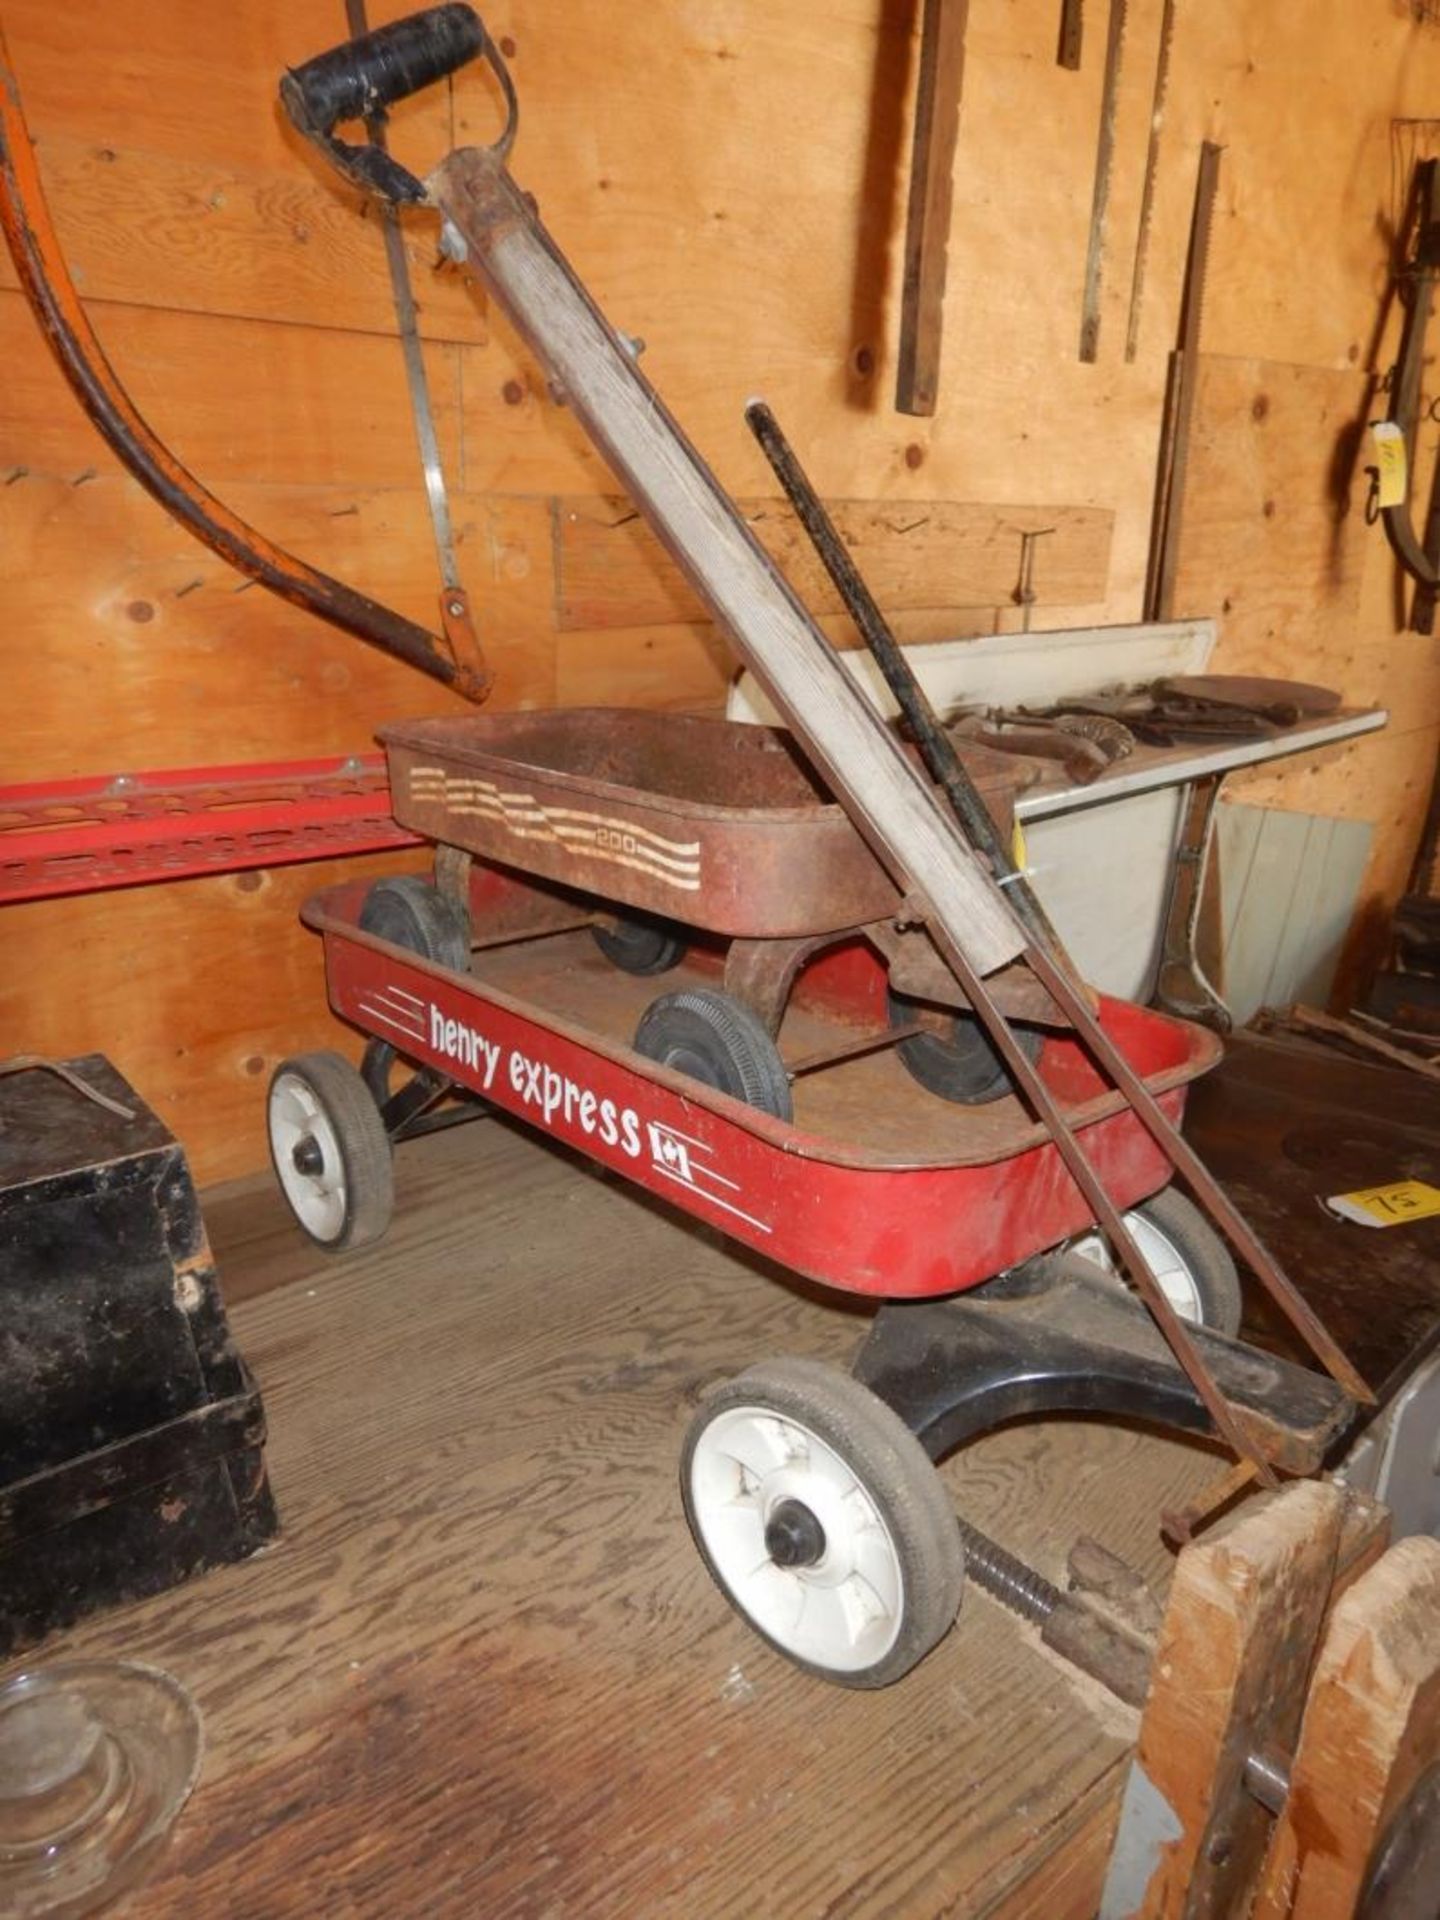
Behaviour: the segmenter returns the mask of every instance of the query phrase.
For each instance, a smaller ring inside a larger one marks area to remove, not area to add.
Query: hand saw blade
[[[452,647],[479,655],[479,647],[471,616],[468,596],[459,575],[447,490],[399,212],[389,201],[374,201],[381,224],[423,480],[442,585],[441,606],[443,627]],[[365,0],[345,0],[346,20],[353,39],[368,32]],[[385,150],[385,117],[382,111],[366,119],[367,135],[373,145]]]
[[[1087,364],[1097,360],[1101,317],[1100,302],[1114,152],[1120,76],[1127,19],[1127,0],[1111,0],[1104,76],[1102,84],[1100,124],[1082,308],[1080,359]]]
[[[1153,223],[1160,145],[1167,103],[1177,0],[1164,0],[1159,36],[1148,148],[1137,233],[1125,354],[1127,362],[1133,362],[1137,354],[1142,305]]]

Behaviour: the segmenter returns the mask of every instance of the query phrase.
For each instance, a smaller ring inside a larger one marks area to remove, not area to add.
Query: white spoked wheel
[[[283,1061],[272,1076],[267,1103],[267,1124],[272,1160],[282,1191],[300,1228],[319,1245],[333,1252],[358,1247],[381,1237],[393,1212],[393,1177],[389,1142],[375,1102],[357,1070],[334,1052],[317,1052]]]
[[[1168,1303],[1183,1321],[1233,1337],[1239,1332],[1244,1305],[1236,1267],[1223,1241],[1191,1201],[1174,1188],[1167,1188],[1123,1217]],[[1071,1242],[1066,1251],[1088,1260],[1112,1274],[1120,1272],[1112,1252],[1101,1233],[1091,1231]]]
[[[959,1606],[964,1557],[948,1496],[924,1449],[891,1409],[852,1377],[815,1362],[791,1360],[762,1363],[721,1388],[703,1407],[689,1429],[682,1459],[682,1489],[691,1530],[715,1580],[739,1612],[777,1650],[809,1672],[849,1687],[883,1687],[909,1671],[947,1632]]]

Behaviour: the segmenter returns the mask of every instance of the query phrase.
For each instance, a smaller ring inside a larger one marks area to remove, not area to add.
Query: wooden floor
[[[1034,1635],[980,1593],[968,1592],[956,1630],[918,1671],[884,1694],[857,1695],[802,1677],[755,1640],[703,1573],[680,1514],[675,1463],[684,1426],[705,1387],[769,1353],[847,1357],[863,1327],[857,1314],[805,1294],[639,1196],[499,1120],[483,1120],[401,1149],[397,1222],[381,1248],[332,1262],[302,1244],[263,1181],[209,1207],[238,1339],[264,1387],[283,1537],[265,1556],[50,1643],[46,1655],[113,1653],[162,1663],[194,1690],[206,1722],[205,1774],[162,1863],[123,1911],[142,1916],[450,1916],[1087,1914],[1093,1911],[1133,1716],[1041,1650]],[[1208,1478],[1212,1455],[1103,1422],[1023,1425],[974,1445],[945,1468],[964,1512],[1055,1575],[1079,1531],[1162,1574],[1154,1513]]]

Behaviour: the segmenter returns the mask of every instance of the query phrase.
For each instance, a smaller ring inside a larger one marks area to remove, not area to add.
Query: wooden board
[[[1378,1849],[1426,1771],[1440,1764],[1440,1540],[1416,1537],[1401,1541],[1338,1601],[1321,1651],[1292,1769],[1290,1794],[1272,1834],[1253,1910],[1254,1920],[1321,1920],[1355,1911]],[[1424,1899],[1423,1888],[1411,1882],[1408,1897]],[[1397,1911],[1406,1909],[1396,1893]]]
[[[1261,1007],[1284,1007],[1298,1000],[1322,1008],[1327,1003],[1368,862],[1374,830],[1366,823],[1250,806],[1225,805],[1217,812],[1214,851],[1222,899],[1222,943],[1220,968],[1225,1000],[1237,1024],[1245,1025]]]
[[[937,406],[955,163],[962,101],[969,0],[924,0],[910,167],[896,394],[897,411],[916,416],[933,416]]]
[[[1351,684],[1368,533],[1363,516],[1364,482],[1357,474],[1356,428],[1370,396],[1368,375],[1205,355],[1200,360],[1176,588],[1176,612],[1223,616],[1214,672],[1274,672],[1338,687],[1347,703],[1358,703]]]
[[[1076,1916],[1095,1910],[1104,1834],[1135,1717],[1056,1662],[1011,1615],[972,1591],[943,1646],[898,1688],[858,1695],[810,1680],[767,1651],[713,1589],[686,1534],[674,1481],[680,1437],[706,1387],[768,1353],[847,1358],[865,1324],[839,1301],[792,1289],[655,1205],[497,1121],[401,1149],[398,1216],[388,1242],[358,1257],[329,1262],[283,1222],[274,1195],[249,1184],[206,1205],[224,1285],[241,1296],[268,1281],[288,1285],[232,1307],[232,1328],[267,1397],[270,1465],[284,1531],[271,1554],[52,1643],[49,1654],[123,1651],[166,1666],[194,1690],[206,1722],[206,1771],[166,1853],[129,1907],[134,1920],[209,1913],[246,1920],[317,1914],[574,1915],[781,1913],[796,1919],[942,1913]],[[945,1471],[963,1510],[1057,1577],[1079,1528],[1163,1578],[1155,1506],[1191,1493],[1213,1468],[1206,1451],[1098,1420],[1016,1426],[966,1449]]]
[[[1174,1920],[1241,1912],[1268,1837],[1269,1818],[1243,1785],[1245,1761],[1257,1749],[1288,1751],[1300,1724],[1311,1660],[1329,1598],[1346,1504],[1339,1488],[1320,1482],[1300,1482],[1247,1510],[1227,1529],[1186,1550],[1176,1569],[1101,1910],[1103,1920]]]
[[[1028,530],[1053,529],[1037,546],[1033,581],[1037,605],[1083,605],[1105,598],[1113,514],[1094,508],[1043,506],[982,506],[959,502],[832,500],[826,506],[872,593],[885,609],[974,608],[1012,604],[1020,575],[1023,536]],[[624,498],[570,498],[558,501],[557,544],[558,623],[562,629],[638,628],[703,618],[703,610],[681,573]],[[778,500],[746,499],[736,504],[813,612],[833,613],[844,607],[792,511]]]
[[[254,586],[197,543],[131,480],[100,475],[81,484],[30,474],[0,489],[0,580],[10,646],[31,667],[6,729],[5,778],[20,779],[307,756],[372,746],[376,726],[401,714],[460,710],[465,703],[436,683]],[[230,505],[292,550],[432,628],[439,622],[438,581],[419,490],[312,488],[239,484],[227,489]],[[498,679],[493,700],[503,706],[549,704],[554,698],[549,516],[546,503],[460,493],[452,501],[457,550]],[[76,698],[76,674],[83,669],[100,686],[124,685],[125,703]]]
[[[287,153],[273,172],[245,172],[215,161],[215,140],[197,137],[198,158],[124,144],[110,119],[92,101],[90,138],[40,137],[38,145],[44,188],[64,253],[88,300],[395,335],[395,319],[379,224],[364,216],[358,192]],[[420,215],[405,221],[407,254],[421,332],[425,338],[484,343],[487,325],[462,276],[438,263],[431,221]],[[0,250],[0,287],[18,285],[8,251]]]

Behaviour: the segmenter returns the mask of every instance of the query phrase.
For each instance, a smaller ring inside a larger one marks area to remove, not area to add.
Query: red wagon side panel
[[[894,1298],[936,1296],[974,1286],[1090,1225],[1089,1212],[1048,1141],[989,1164],[898,1167],[866,1163],[862,1151],[802,1133],[556,1020],[536,1017],[521,1004],[356,933],[321,910],[308,916],[324,930],[329,996],[337,1014],[635,1182],[797,1272],[846,1292]],[[1123,1110],[1084,1128],[1086,1147],[1117,1204],[1128,1207],[1157,1191],[1170,1168],[1134,1115]],[[1176,1023],[1123,1008],[1141,1041],[1150,1021],[1167,1065],[1175,1050]],[[1161,1098],[1168,1115],[1179,1120],[1185,1088],[1175,1086]]]

